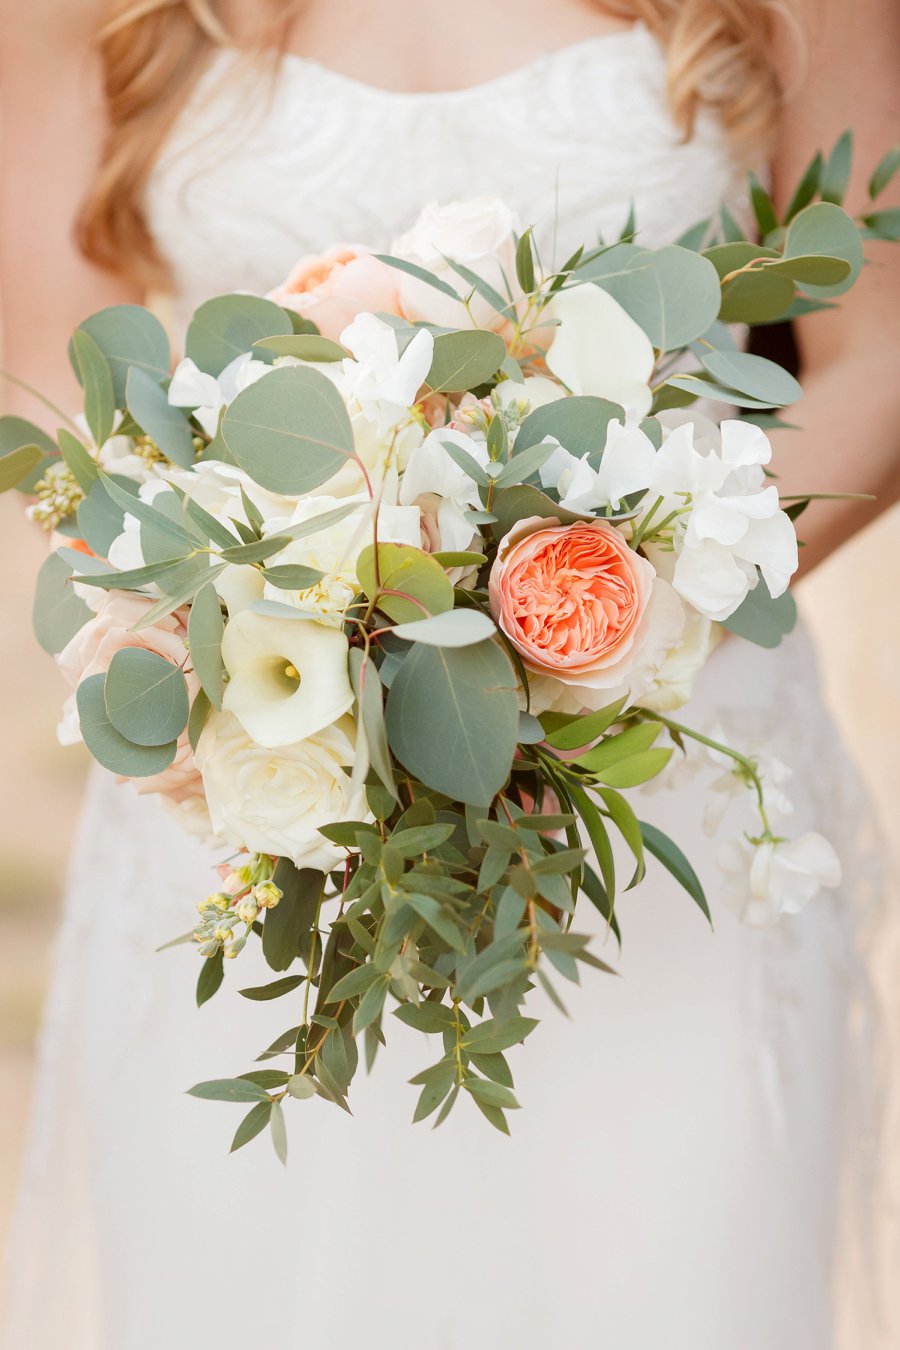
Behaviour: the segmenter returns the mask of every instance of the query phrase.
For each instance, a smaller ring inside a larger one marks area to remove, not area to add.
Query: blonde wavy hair
[[[193,86],[216,47],[241,46],[255,52],[262,63],[284,47],[300,0],[254,0],[256,23],[251,35],[233,36],[220,14],[219,0],[112,0],[109,17],[98,36],[108,128],[95,178],[80,210],[75,237],[84,255],[101,266],[152,287],[166,286],[167,270],[151,234],[143,210],[144,191],[152,168]],[[780,92],[771,59],[771,20],[776,0],[604,0],[600,8],[611,17],[643,21],[660,40],[667,53],[669,103],[677,126],[688,137],[700,106],[715,108],[741,160],[747,162],[765,152],[777,120]]]

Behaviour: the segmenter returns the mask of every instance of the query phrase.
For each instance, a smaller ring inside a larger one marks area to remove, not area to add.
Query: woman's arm
[[[835,310],[808,316],[795,323],[805,398],[788,416],[804,430],[778,433],[776,449],[779,486],[783,493],[852,491],[877,494],[876,502],[813,503],[798,525],[807,546],[801,550],[801,566],[807,571],[900,497],[900,245],[866,243],[868,263],[856,285]],[[788,95],[781,135],[773,165],[774,194],[781,208],[817,148],[826,152],[843,131],[852,127],[855,139],[854,172],[846,206],[852,211],[864,209],[866,179],[882,155],[900,136],[900,9],[895,0],[829,0],[815,7],[804,55],[794,34],[785,25],[780,33],[779,61]],[[890,188],[878,207],[900,203],[900,178]]]
[[[72,238],[72,227],[82,197],[94,171],[103,132],[102,100],[92,44],[104,8],[93,0],[0,0],[0,300],[2,304],[3,366],[64,408],[80,407],[80,395],[65,354],[70,334],[80,321],[102,306],[140,298],[128,283],[92,266],[81,257]],[[3,411],[20,413],[55,430],[55,418],[36,400],[9,381],[3,381]]]

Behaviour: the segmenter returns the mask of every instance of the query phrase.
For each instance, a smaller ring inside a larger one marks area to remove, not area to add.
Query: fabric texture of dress
[[[825,832],[843,855],[845,883],[772,931],[746,929],[717,901],[716,844],[700,826],[708,777],[640,797],[640,814],[676,837],[708,886],[716,933],[664,872],[621,900],[621,959],[593,912],[578,916],[622,978],[594,974],[564,991],[571,1021],[535,994],[543,1025],[512,1060],[523,1108],[503,1139],[464,1101],[438,1131],[410,1124],[416,1090],[405,1081],[430,1061],[423,1040],[397,1023],[372,1075],[353,1084],[354,1119],[318,1100],[288,1110],[290,1161],[283,1171],[265,1138],[228,1158],[241,1108],[195,1101],[184,1090],[199,1079],[240,1073],[292,1018],[286,1002],[246,1003],[235,991],[271,978],[254,949],[228,966],[226,988],[198,1012],[192,999],[198,956],[190,947],[155,950],[189,928],[217,856],[185,834],[158,804],[99,772],[92,778],[75,856],[43,1038],[32,1134],[12,1250],[7,1350],[236,1350],[275,1342],[292,1350],[549,1350],[833,1350],[833,1263],[841,1211],[865,1206],[866,1176],[856,1167],[856,1206],[841,1200],[849,1129],[857,1159],[870,1156],[862,1130],[870,1021],[858,940],[878,903],[877,863],[858,842],[866,807],[820,698],[813,652],[802,630],[769,653],[732,639],[714,654],[683,720],[721,729],[737,746],[772,750],[794,769],[795,828]],[[582,43],[468,91],[431,95],[379,91],[292,56],[262,92],[233,53],[222,52],[204,78],[155,172],[148,199],[152,229],[174,268],[180,317],[217,292],[271,289],[301,255],[344,240],[386,247],[427,201],[500,194],[536,232],[546,261],[562,262],[577,245],[619,232],[634,201],[642,241],[669,242],[725,200],[743,210],[722,132],[708,115],[683,143],[665,111],[663,54],[640,27]]]

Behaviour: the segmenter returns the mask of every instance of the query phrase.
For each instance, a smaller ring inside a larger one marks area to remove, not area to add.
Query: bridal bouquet
[[[224,846],[219,888],[198,906],[199,1002],[216,993],[228,959],[257,939],[276,980],[241,992],[251,999],[289,998],[293,1023],[259,1058],[280,1064],[195,1086],[194,1095],[249,1104],[235,1148],[270,1126],[279,1153],[286,1150],[282,1101],[320,1096],[345,1108],[361,1042],[370,1067],[393,1016],[437,1043],[420,1075],[415,1119],[445,1117],[462,1092],[502,1131],[516,1103],[506,1053],[537,1025],[521,1009],[535,984],[559,1003],[554,976],[577,981],[581,965],[609,971],[578,930],[577,906],[594,905],[618,938],[613,838],[631,859],[627,886],[640,885],[650,856],[669,871],[708,917],[707,897],[678,843],[636,817],[628,792],[661,775],[694,739],[756,803],[757,827],[730,848],[724,893],[751,923],[796,911],[840,872],[830,844],[816,834],[785,838],[763,764],[674,719],[723,629],[770,647],[794,624],[795,521],[810,498],[780,499],[766,433],[801,392],[790,373],[737,347],[730,324],[761,324],[827,306],[852,284],[862,265],[861,228],[838,204],[848,156],[847,139],[809,171],[783,221],[758,182],[752,192],[762,244],[746,238],[727,211],[668,248],[643,248],[630,221],[621,240],[579,250],[561,266],[544,266],[532,236],[494,199],[430,207],[387,256],[350,246],[304,261],[272,296],[218,296],[195,312],[174,374],[165,330],[148,310],[124,305],[96,313],[74,332],[70,354],[84,391],[84,416],[51,438],[16,417],[0,421],[0,481],[37,499],[29,508],[58,545],[39,575],[36,632],[73,687],[60,729],[64,741],[82,740],[102,766],[166,802],[188,828]],[[696,409],[696,400],[744,410],[718,423]],[[862,231],[890,236],[897,223],[873,213]],[[895,154],[875,174],[873,194],[898,166]]]

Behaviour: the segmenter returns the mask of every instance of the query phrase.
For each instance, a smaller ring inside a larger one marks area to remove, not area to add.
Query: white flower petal
[[[548,309],[548,318],[560,322],[546,356],[547,367],[576,395],[595,395],[618,403],[642,416],[649,412],[652,400],[649,382],[655,362],[654,348],[643,330],[607,292],[590,283],[561,291]]]

